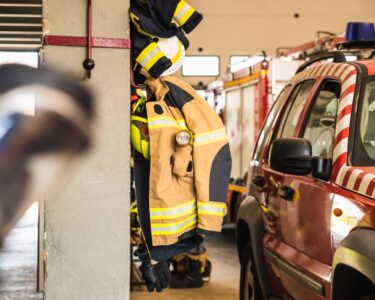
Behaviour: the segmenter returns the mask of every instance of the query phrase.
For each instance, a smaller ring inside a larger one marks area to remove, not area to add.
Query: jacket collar
[[[156,79],[150,78],[148,79],[147,79],[145,83],[149,90],[150,90],[151,94],[155,95],[157,101],[163,100],[165,96],[169,91],[169,89],[163,80],[160,78]]]

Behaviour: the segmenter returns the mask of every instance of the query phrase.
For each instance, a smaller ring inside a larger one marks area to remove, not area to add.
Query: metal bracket
[[[83,66],[87,72],[87,76],[90,80],[91,76],[91,71],[95,68],[95,63],[92,57],[92,48],[101,48],[124,49],[130,49],[130,39],[118,38],[112,38],[92,37],[92,0],[88,0],[87,15],[87,37],[68,36],[54,35],[48,35],[44,36],[43,41],[43,45],[59,46],[82,47],[87,47],[87,58],[83,61]]]

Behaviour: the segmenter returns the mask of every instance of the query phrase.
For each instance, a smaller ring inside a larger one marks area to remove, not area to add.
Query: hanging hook
[[[84,68],[87,72],[87,78],[91,80],[91,72],[94,68],[95,67],[95,63],[93,59],[92,58],[92,0],[88,0],[88,10],[87,31],[87,58],[84,60],[83,65]]]

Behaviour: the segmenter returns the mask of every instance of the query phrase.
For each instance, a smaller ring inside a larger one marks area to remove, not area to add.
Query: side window
[[[261,160],[264,154],[265,147],[269,138],[270,133],[276,121],[276,118],[282,106],[285,102],[286,101],[286,97],[288,96],[291,89],[290,85],[284,88],[279,95],[267,117],[266,121],[260,133],[257,144],[253,159],[257,161]]]
[[[304,131],[303,137],[311,142],[312,148],[312,155],[325,158],[332,158],[333,150],[333,144],[337,114],[339,99],[341,89],[340,82],[329,80],[322,83],[316,98],[311,108]]]
[[[360,107],[357,117],[356,133],[355,138],[353,153],[353,164],[357,166],[375,166],[375,76],[370,76],[365,79],[363,90],[361,94]]]
[[[305,106],[309,96],[312,88],[315,82],[314,80],[307,80],[298,85],[294,90],[289,100],[287,110],[286,108],[286,113],[280,127],[280,129],[277,135],[278,138],[289,138],[294,136],[294,132],[296,128],[301,114]]]

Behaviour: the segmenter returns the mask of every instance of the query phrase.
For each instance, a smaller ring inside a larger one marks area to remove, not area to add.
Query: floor
[[[38,208],[35,204],[25,215],[11,232],[8,236],[0,250],[0,300],[42,300],[44,295],[36,292],[37,270],[37,220]],[[212,271],[210,283],[205,283],[204,288],[179,290],[168,289],[162,293],[149,293],[142,287],[136,287],[137,291],[131,293],[130,300],[187,300],[191,299],[200,300],[205,300],[209,299],[218,300],[234,300],[238,299],[239,274],[239,266],[236,249],[234,231],[234,227],[226,227],[220,236],[208,238],[205,245],[208,250],[209,258],[212,263]]]
[[[4,242],[3,246],[0,250],[0,300],[28,300],[43,299],[42,294],[36,292],[37,272],[37,241],[38,233],[37,229],[38,207],[35,203],[27,212],[24,216],[10,233]]]
[[[155,300],[188,300],[192,299],[197,300],[237,300],[239,297],[239,266],[235,241],[234,227],[224,228],[222,235],[218,237],[208,239],[206,243],[206,248],[208,249],[209,257],[213,265],[212,270],[211,281],[205,284],[203,288],[197,289],[187,289],[183,290],[169,289],[161,293],[148,293],[143,287],[141,291],[136,291],[131,294],[131,300],[146,300],[150,299]],[[139,290],[141,288],[135,287]]]

